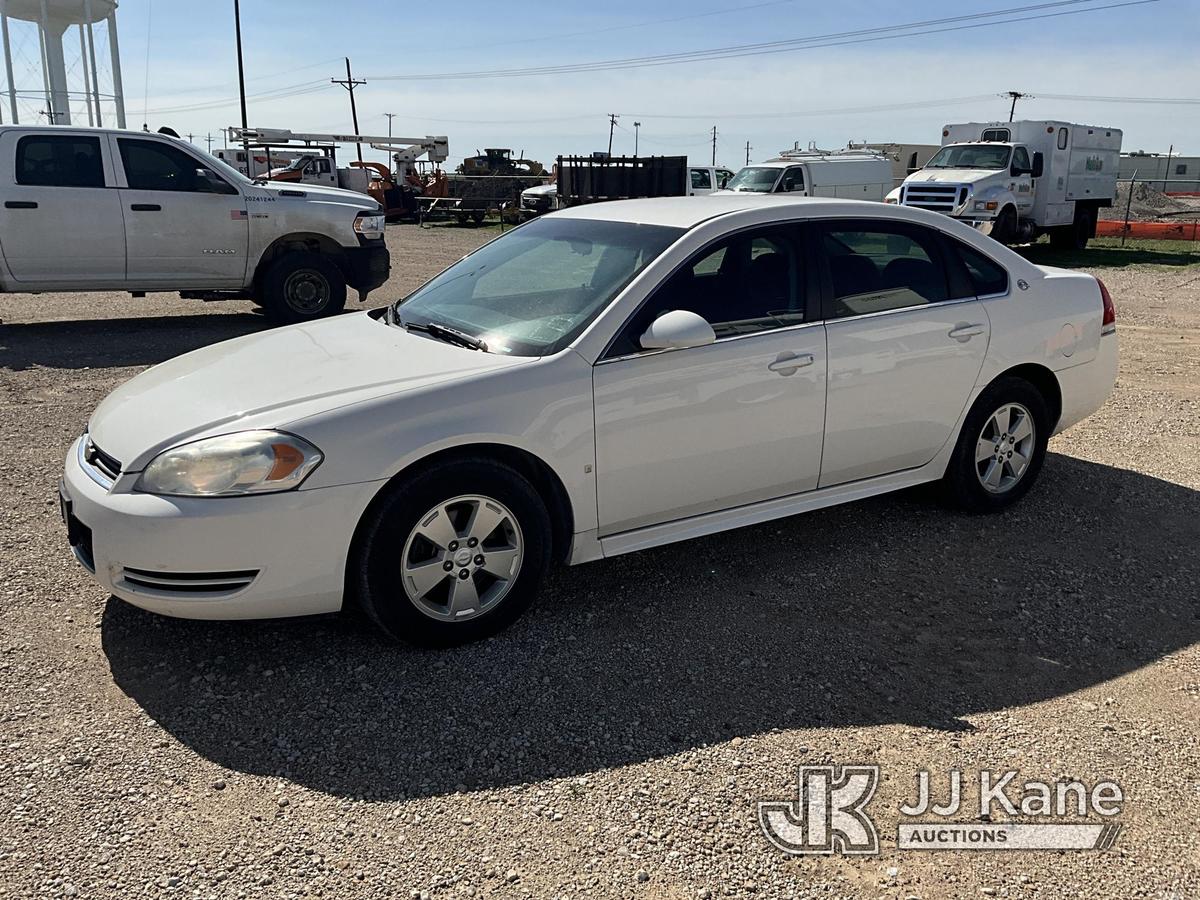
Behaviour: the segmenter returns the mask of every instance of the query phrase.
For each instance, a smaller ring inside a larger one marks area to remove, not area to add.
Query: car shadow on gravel
[[[153,365],[181,354],[224,340],[267,329],[272,325],[263,315],[252,313],[190,315],[31,322],[0,325],[0,369],[21,370],[37,367],[60,369],[102,368]]]
[[[438,653],[388,645],[353,617],[261,623],[206,623],[156,618],[112,598],[103,617],[102,640],[116,683],[175,739],[221,766],[247,773],[280,776],[331,794],[375,799],[430,795],[582,774],[776,729],[801,729],[796,742],[821,751],[824,727],[901,723],[936,729],[970,729],[971,714],[1037,702],[1093,687],[1200,640],[1200,492],[1125,470],[1051,453],[1038,488],[1013,510],[999,516],[973,517],[944,510],[924,490],[885,497],[557,572],[539,606],[508,632],[480,644]]]

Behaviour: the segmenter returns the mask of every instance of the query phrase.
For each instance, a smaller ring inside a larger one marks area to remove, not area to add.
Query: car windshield
[[[683,229],[655,225],[551,217],[536,219],[500,237],[456,263],[395,305],[396,324],[404,326],[442,326],[483,341],[488,351],[523,356],[544,356],[561,350],[594,319],[639,272],[684,233]]]
[[[762,192],[771,192],[780,174],[781,169],[770,167],[744,167],[726,183],[725,189],[739,191]]]
[[[953,168],[999,170],[1007,167],[1011,150],[1009,146],[1001,144],[963,144],[944,147],[930,159],[924,168]]]

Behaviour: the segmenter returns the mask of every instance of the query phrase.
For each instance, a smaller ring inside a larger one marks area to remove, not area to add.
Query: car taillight
[[[1116,329],[1116,312],[1114,303],[1110,294],[1106,286],[1103,281],[1098,278],[1096,280],[1098,284],[1103,302],[1102,335],[1114,333]]]

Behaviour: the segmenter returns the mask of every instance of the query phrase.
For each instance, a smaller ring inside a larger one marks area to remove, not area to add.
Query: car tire
[[[511,625],[534,602],[551,559],[552,532],[549,512],[533,485],[513,468],[487,459],[467,459],[442,463],[387,488],[367,516],[353,563],[358,599],[369,618],[389,637],[425,647],[449,647],[486,638]]]
[[[1029,491],[1036,480],[1044,461],[1051,423],[1045,399],[1035,386],[1021,378],[1005,377],[993,383],[979,396],[965,419],[943,480],[948,498],[954,505],[971,512],[984,513],[999,511],[1015,503]]]
[[[346,282],[343,273],[329,257],[310,252],[294,251],[285,254],[271,264],[263,277],[261,287],[261,301],[267,315],[272,321],[282,324],[289,324],[313,320],[339,313],[344,309],[346,300]]]
[[[1072,225],[1058,227],[1050,231],[1050,241],[1053,248],[1062,251],[1080,251],[1085,249],[1095,229],[1094,216],[1098,215],[1095,209],[1077,208]]]

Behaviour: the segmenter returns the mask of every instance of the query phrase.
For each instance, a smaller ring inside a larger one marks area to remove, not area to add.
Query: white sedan
[[[1118,363],[1114,308],[1105,287],[1090,275],[1039,267],[952,219],[906,207],[833,200],[733,196],[613,202],[561,211],[514,229],[459,261],[391,308],[269,331],[197,350],[140,374],[105,399],[68,455],[62,487],[63,510],[76,557],[117,597],[157,613],[196,618],[257,618],[333,612],[354,599],[389,636],[442,646],[479,638],[506,626],[531,604],[551,563],[576,564],[940,480],[957,504],[983,512],[1003,509],[1034,486],[1050,436],[1097,410],[1111,392]]]

